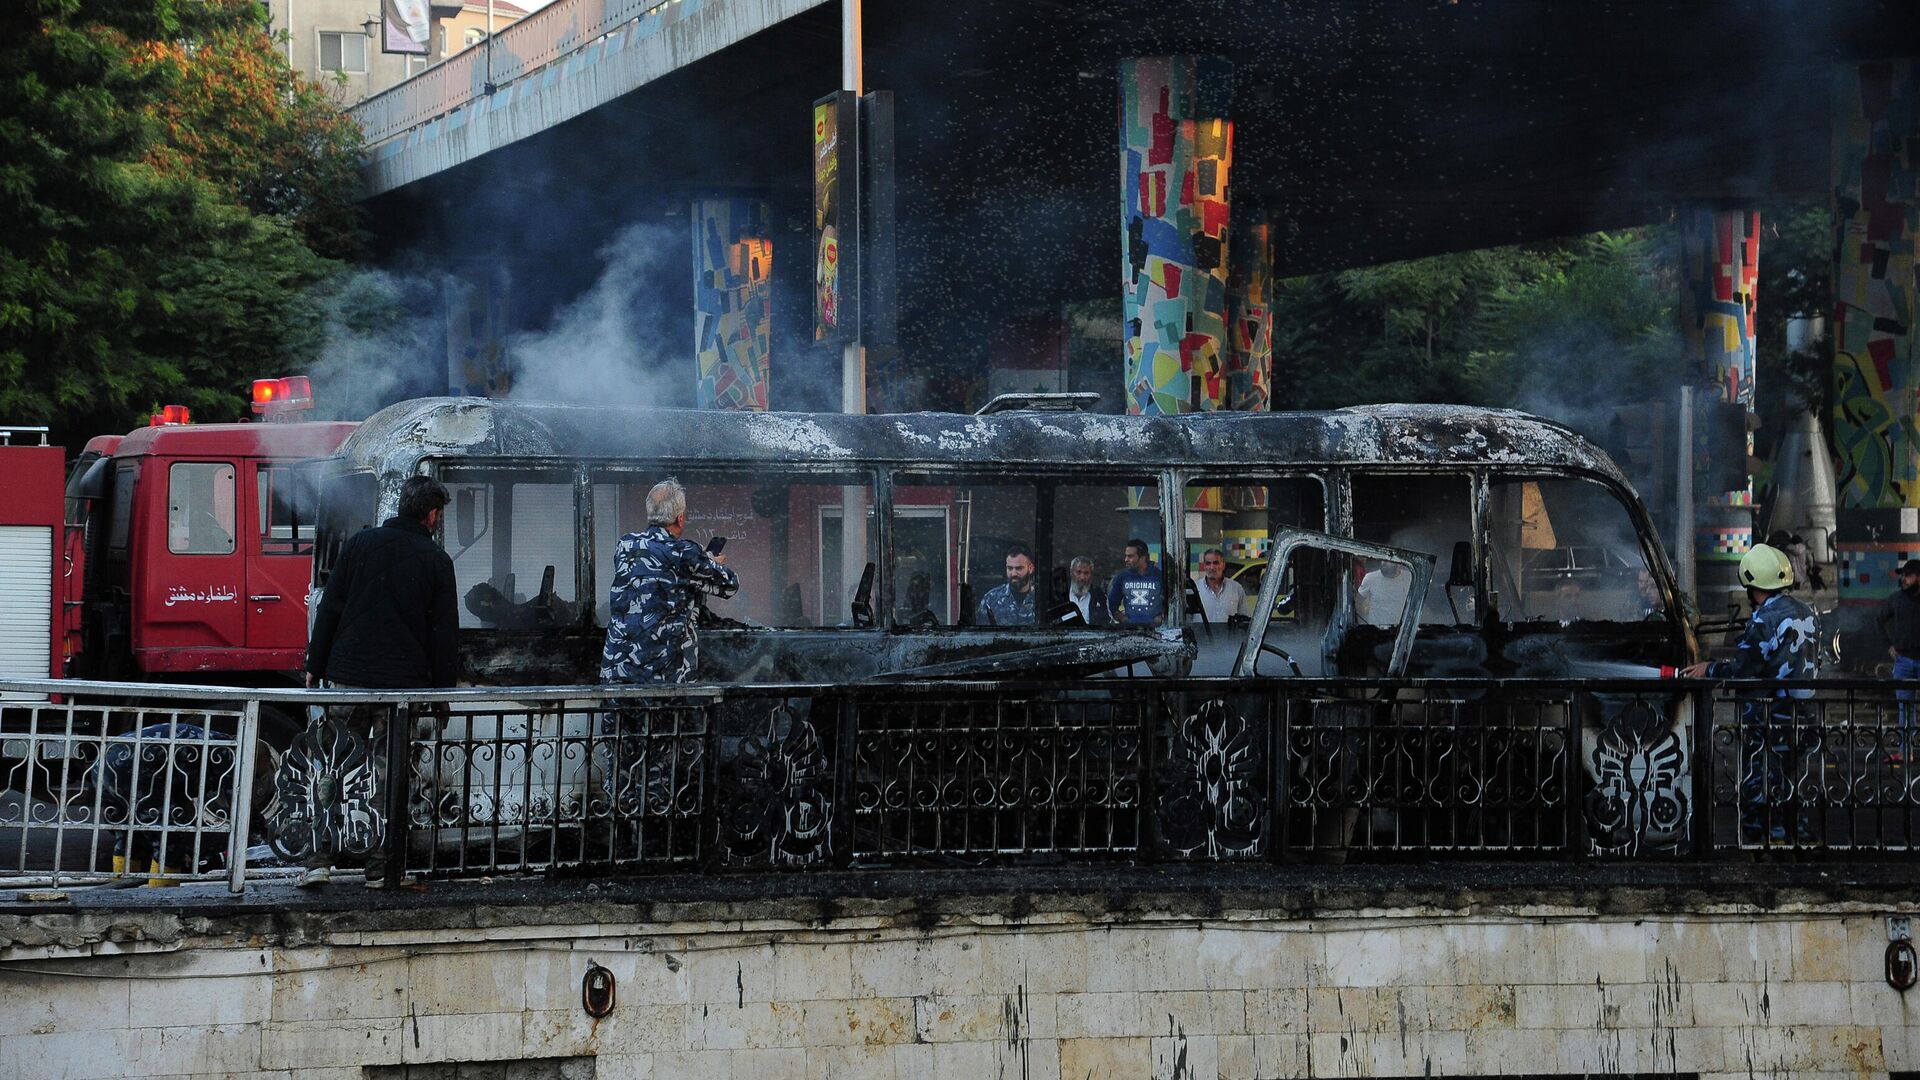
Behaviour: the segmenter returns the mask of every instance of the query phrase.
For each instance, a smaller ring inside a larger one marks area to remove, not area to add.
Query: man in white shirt
[[[1356,596],[1356,615],[1360,623],[1368,625],[1398,626],[1407,601],[1412,576],[1400,564],[1382,559],[1374,569],[1369,570],[1363,577]]]
[[[1201,558],[1201,573],[1195,577],[1206,621],[1209,625],[1223,626],[1232,618],[1244,614],[1246,595],[1244,587],[1225,576],[1226,565],[1223,553],[1217,548],[1205,552]]]

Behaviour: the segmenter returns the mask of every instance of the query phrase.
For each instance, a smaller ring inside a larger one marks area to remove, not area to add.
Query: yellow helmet
[[[1773,591],[1786,588],[1794,583],[1792,565],[1786,555],[1776,548],[1765,544],[1755,544],[1741,559],[1738,570],[1740,581],[1746,586],[1765,591]]]

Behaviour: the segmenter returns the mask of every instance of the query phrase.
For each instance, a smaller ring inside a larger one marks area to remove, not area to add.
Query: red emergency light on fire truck
[[[314,403],[306,377],[260,380],[252,388],[253,411],[267,422],[194,424],[184,406],[166,406],[147,426],[124,435],[94,437],[67,470],[64,497],[58,479],[59,448],[0,446],[9,508],[0,519],[0,564],[16,549],[27,551],[21,577],[43,576],[54,592],[43,665],[35,673],[91,678],[267,684],[284,681],[302,666],[307,626],[306,602],[314,532],[312,488],[301,466],[332,454],[356,425],[299,419]],[[26,675],[33,665],[0,651],[0,674]],[[41,529],[30,541],[9,528]],[[11,598],[5,623],[14,625]]]

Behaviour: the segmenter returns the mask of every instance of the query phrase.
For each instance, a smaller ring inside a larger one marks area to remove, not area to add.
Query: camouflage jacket
[[[1749,619],[1734,657],[1712,663],[1707,671],[1714,678],[1811,679],[1817,674],[1817,633],[1814,614],[1805,602],[1779,591],[1761,604]],[[1809,696],[1811,691],[1790,691],[1779,696]]]
[[[1004,583],[988,591],[978,603],[975,623],[984,626],[1018,626],[1035,624],[1035,589],[1031,587],[1023,595],[1015,596],[1009,583]]]
[[[686,681],[694,672],[699,657],[695,622],[695,591],[704,591],[724,598],[735,594],[739,584],[736,572],[713,560],[698,544],[671,536],[664,526],[654,525],[644,531],[623,536],[616,550],[610,597],[610,610],[600,676],[602,682],[641,683],[677,683]]]

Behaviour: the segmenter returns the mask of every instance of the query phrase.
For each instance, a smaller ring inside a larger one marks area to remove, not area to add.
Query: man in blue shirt
[[[1126,543],[1124,553],[1125,569],[1112,578],[1108,596],[1108,607],[1116,623],[1128,625],[1157,625],[1163,618],[1163,587],[1160,570],[1151,560],[1147,543],[1139,539],[1131,539]]]
[[[622,537],[616,551],[610,595],[610,613],[601,666],[602,683],[680,683],[689,680],[697,666],[696,593],[703,592],[726,598],[738,591],[738,575],[724,564],[724,556],[710,554],[695,543],[681,538],[686,522],[686,494],[678,482],[670,478],[654,486],[647,494],[648,529]]]
[[[982,626],[1035,625],[1035,601],[1033,577],[1036,564],[1033,550],[1025,544],[1016,542],[1009,546],[1005,560],[1006,583],[989,590],[977,605],[975,623]]]
[[[1775,689],[1768,698],[1749,698],[1742,703],[1741,720],[1743,760],[1741,765],[1742,827],[1746,842],[1786,843],[1789,822],[1801,843],[1817,842],[1816,823],[1800,797],[1802,784],[1816,789],[1821,779],[1802,777],[1801,758],[1821,737],[1818,707],[1795,704],[1814,697],[1811,688]],[[1679,673],[1687,678],[1809,680],[1817,676],[1817,633],[1815,615],[1805,603],[1787,593],[1795,578],[1786,554],[1768,545],[1756,543],[1741,560],[1738,573],[1753,608],[1733,659],[1692,664]]]

